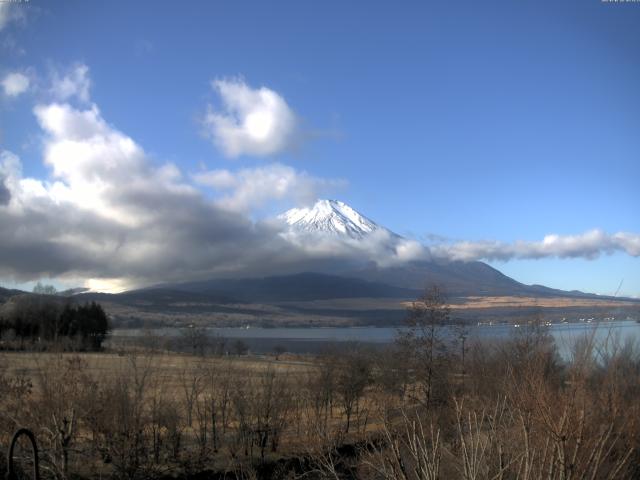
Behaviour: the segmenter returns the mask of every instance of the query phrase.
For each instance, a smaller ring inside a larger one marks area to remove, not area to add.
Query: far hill
[[[0,287],[0,304],[1,304],[5,302],[10,298],[17,295],[24,294],[25,292],[19,290],[11,289],[7,289]]]
[[[205,292],[207,293],[189,291],[184,289],[176,289],[159,287],[145,289],[133,290],[115,294],[94,292],[86,292],[78,294],[75,297],[84,301],[111,302],[116,302],[122,304],[159,307],[182,303],[212,303],[219,304],[240,303],[237,299],[228,296],[219,292]]]
[[[420,294],[419,290],[393,286],[387,284],[360,279],[326,274],[305,272],[297,274],[258,278],[236,279],[221,279],[197,282],[191,282],[171,285],[170,289],[206,295],[224,295],[238,299],[244,302],[255,303],[269,303],[367,297],[368,298],[414,298]]]
[[[464,321],[519,322],[535,316],[542,316],[557,322],[566,317],[575,320],[584,317],[638,316],[640,301],[569,292],[521,284],[483,263],[434,264],[425,262],[411,265],[405,270],[398,268],[361,270],[358,274],[370,273],[375,278],[387,279],[395,285],[355,278],[317,273],[305,273],[246,279],[221,279],[165,285],[115,294],[86,293],[77,295],[78,301],[93,300],[100,301],[120,326],[180,326],[194,324],[212,326],[348,326],[367,325],[388,326],[401,324],[405,318],[408,304],[420,296],[424,288],[406,288],[398,285],[426,285],[434,283],[442,287],[451,302],[453,318]]]
[[[373,265],[345,273],[346,275],[378,282],[382,281],[392,286],[397,287],[422,290],[429,285],[438,285],[451,297],[486,296],[580,297],[605,298],[597,295],[575,291],[566,291],[538,285],[527,285],[519,282],[483,262],[450,262],[416,261],[393,267],[381,268]]]

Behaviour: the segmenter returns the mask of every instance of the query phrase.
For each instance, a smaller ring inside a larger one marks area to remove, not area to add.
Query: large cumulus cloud
[[[90,101],[86,89],[90,84],[86,67],[77,65],[70,74],[57,76],[51,89],[55,101],[36,105],[33,112],[42,131],[43,162],[50,168],[50,177],[44,180],[23,176],[20,159],[9,151],[1,152],[0,160],[0,277],[24,281],[45,277],[99,279],[127,280],[129,285],[140,285],[169,280],[184,280],[215,275],[251,275],[326,267],[332,263],[328,260],[346,255],[348,251],[312,252],[289,242],[281,235],[283,225],[273,221],[250,221],[247,209],[272,197],[297,199],[303,191],[324,182],[280,164],[268,165],[261,170],[215,171],[198,179],[222,191],[222,197],[212,200],[173,164],[153,165],[140,144],[105,120],[98,106]],[[223,176],[229,181],[227,185],[218,184]]]
[[[22,279],[65,275],[111,277],[128,277],[142,281],[168,279],[247,267],[253,252],[271,251],[276,256],[285,247],[269,229],[252,223],[244,217],[232,214],[206,201],[198,191],[181,180],[180,174],[172,165],[155,168],[148,163],[143,150],[128,137],[106,125],[95,106],[85,112],[57,104],[36,107],[36,113],[47,135],[45,142],[45,160],[52,168],[52,180],[44,182],[33,178],[22,178],[16,157],[5,152],[3,166],[6,177],[5,184],[10,193],[9,203],[0,208],[0,273]]]

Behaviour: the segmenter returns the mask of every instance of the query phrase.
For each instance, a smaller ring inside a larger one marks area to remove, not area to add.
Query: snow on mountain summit
[[[376,231],[389,231],[369,219],[345,203],[335,200],[318,200],[311,208],[292,208],[278,217],[285,221],[293,231],[309,233],[321,233],[345,236],[359,240]]]
[[[426,258],[428,254],[424,246],[415,240],[407,239],[372,221],[345,203],[335,200],[319,200],[310,208],[293,208],[277,217],[288,226],[287,230],[281,233],[282,237],[298,247],[314,255],[342,255],[354,261],[359,260],[368,263],[372,261],[381,266],[392,265],[408,261]]]

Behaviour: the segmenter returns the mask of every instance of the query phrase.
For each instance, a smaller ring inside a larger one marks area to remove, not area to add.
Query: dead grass
[[[181,393],[184,376],[193,376],[199,370],[209,367],[224,367],[240,372],[246,378],[251,377],[260,378],[267,370],[272,369],[278,374],[283,374],[293,378],[301,376],[316,368],[310,361],[304,361],[300,358],[290,357],[289,359],[279,360],[263,357],[202,357],[172,353],[145,353],[136,356],[141,364],[162,378],[165,391],[168,395]],[[20,374],[32,379],[48,364],[61,359],[78,357],[87,364],[86,371],[91,377],[104,379],[119,375],[130,367],[131,354],[124,355],[116,353],[63,353],[35,352],[1,352],[0,357],[0,364],[8,375]]]
[[[554,308],[569,308],[592,307],[610,308],[613,307],[639,307],[638,302],[621,300],[601,299],[577,298],[565,297],[545,298],[513,296],[499,296],[487,297],[474,296],[462,298],[448,306],[453,310],[480,309],[508,308],[527,307]],[[402,302],[402,305],[408,308],[412,302]]]

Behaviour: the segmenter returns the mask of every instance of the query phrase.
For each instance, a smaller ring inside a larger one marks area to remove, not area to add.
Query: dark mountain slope
[[[379,268],[374,265],[358,270],[345,273],[346,275],[359,278],[365,278],[371,281],[383,282],[398,287],[416,289],[423,289],[429,285],[439,285],[450,297],[483,296],[510,296],[608,298],[600,296],[576,291],[565,291],[537,285],[525,285],[505,275],[498,270],[482,262],[436,262],[422,261],[413,262],[397,267]]]
[[[440,286],[451,296],[521,295],[527,293],[527,286],[512,279],[486,264],[481,262],[454,262],[442,263],[422,261],[395,267],[380,268],[374,265],[346,273],[347,275],[382,282],[398,287],[416,289],[423,289],[429,285],[435,284]]]
[[[75,298],[79,301],[114,302],[119,304],[137,306],[143,306],[147,305],[157,307],[172,305],[183,303],[224,304],[238,303],[238,300],[220,293],[202,293],[176,289],[162,288],[150,288],[148,289],[133,290],[117,294],[113,294],[89,292],[76,295]]]
[[[19,295],[26,293],[22,291],[13,289],[7,289],[0,287],[0,304],[4,303],[5,302],[10,298],[14,296]]]
[[[198,282],[192,282],[170,285],[171,289],[208,295],[212,294],[221,295],[227,295],[247,302],[272,303],[291,301],[305,301],[360,297],[375,298],[413,298],[420,292],[414,289],[396,287],[381,283],[373,282],[362,279],[315,273],[300,273],[291,275],[244,279],[213,280]]]

